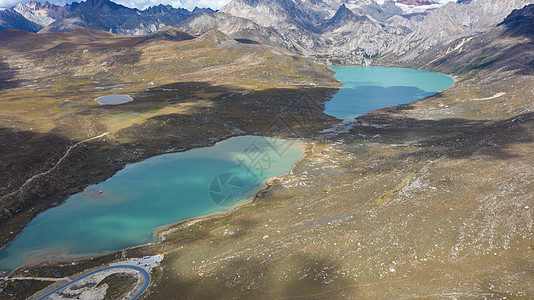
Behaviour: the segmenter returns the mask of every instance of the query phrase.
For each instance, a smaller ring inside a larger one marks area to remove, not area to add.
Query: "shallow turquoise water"
[[[31,264],[53,259],[70,259],[102,254],[132,246],[155,241],[153,233],[157,227],[190,218],[227,210],[236,205],[251,198],[261,187],[263,181],[269,177],[288,173],[303,154],[298,148],[288,146],[293,142],[261,137],[246,136],[228,139],[212,147],[189,150],[185,152],[162,155],[128,166],[103,183],[88,187],[84,192],[70,197],[65,204],[51,209],[37,216],[23,231],[0,255],[0,269],[12,270],[23,265]]]
[[[325,113],[341,119],[352,119],[373,110],[399,104],[403,104],[429,96],[449,87],[453,85],[453,79],[442,74],[421,70],[402,68],[378,67],[335,67],[331,69],[336,72],[335,77],[343,82],[343,86],[339,91],[326,105]]]

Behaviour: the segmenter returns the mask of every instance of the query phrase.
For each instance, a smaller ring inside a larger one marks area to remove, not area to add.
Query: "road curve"
[[[96,270],[86,274],[72,281],[65,284],[42,296],[37,299],[40,300],[44,300],[63,289],[83,279],[93,275],[100,272],[112,269],[132,269],[137,271],[142,274],[143,278],[143,284],[140,290],[130,298],[134,300],[141,296],[148,287],[150,283],[151,279],[150,273],[149,273],[144,269],[138,266],[132,265],[113,265]]]

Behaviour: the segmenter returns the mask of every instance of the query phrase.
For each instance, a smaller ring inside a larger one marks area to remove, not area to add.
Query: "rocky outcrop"
[[[343,4],[332,18],[323,24],[314,31],[321,33],[332,32],[347,25],[351,23],[360,22],[370,21],[368,17],[364,15],[357,15],[354,13]]]
[[[526,37],[532,41],[534,38],[534,5],[529,5],[524,8],[519,10],[515,10],[498,26],[506,27],[509,34],[516,36],[521,36]]]
[[[182,31],[175,27],[171,26],[167,26],[148,35],[147,35],[145,40],[156,39],[160,40],[177,41],[181,41],[194,39],[194,37]]]

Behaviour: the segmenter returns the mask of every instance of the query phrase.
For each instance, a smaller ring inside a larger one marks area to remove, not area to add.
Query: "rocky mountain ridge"
[[[91,0],[84,2],[74,2],[63,6],[51,4],[47,1],[43,2],[32,1],[26,4],[20,3],[13,7],[3,10],[0,16],[0,29],[10,28],[36,32],[55,22],[59,22],[45,32],[68,30],[80,25],[101,29],[106,26],[111,32],[127,34],[145,34],[168,25],[176,25],[176,21],[181,21],[193,15],[203,12],[209,12],[214,10],[202,8],[196,8],[191,12],[181,8],[175,8],[169,5],[160,5],[141,10],[125,7],[107,0]],[[406,0],[392,1],[365,0],[299,1],[286,0],[282,1],[272,1],[264,8],[268,16],[271,11],[271,17],[287,11],[287,19],[294,19],[299,23],[305,24],[305,27],[315,26],[332,17],[343,3],[358,15],[364,15],[369,14],[374,19],[381,21],[391,16],[405,13],[408,6],[426,9],[442,5],[430,0],[412,2]],[[128,18],[128,24],[116,24],[117,20],[108,17],[107,12],[100,9],[107,7],[111,7],[120,19]],[[263,1],[252,0],[245,1],[245,5],[251,5],[257,7],[264,7]],[[94,7],[88,17],[79,7]],[[136,22],[139,23],[137,28],[133,28]],[[136,19],[134,15],[138,15],[140,20]],[[259,24],[263,26],[270,26],[267,24]],[[85,20],[95,18],[96,20]]]
[[[464,4],[451,3],[439,9],[429,12],[416,28],[401,42],[395,45],[390,49],[396,57],[400,57],[400,61],[410,61],[415,59],[421,54],[435,46],[440,45],[447,44],[457,39],[471,37],[488,31],[504,20],[514,9],[519,9],[528,4],[534,3],[532,0],[479,0]]]
[[[406,14],[393,2],[386,1],[381,5],[374,1],[328,1],[286,0],[282,1],[264,0],[234,0],[220,10],[227,15],[249,19],[260,26],[272,29],[278,32],[292,48],[303,54],[313,56],[325,64],[366,64],[375,63],[385,57],[389,61],[398,62],[415,60],[422,53],[437,45],[449,43],[459,38],[472,36],[485,32],[499,23],[513,10],[534,2],[533,0],[484,0],[452,2],[433,10],[415,14]],[[184,22],[192,22],[194,17]],[[234,36],[239,34],[233,31]]]
[[[168,5],[161,5],[142,10],[132,9],[107,0],[90,0],[62,6],[33,2],[0,12],[0,28],[17,28],[30,31],[59,32],[70,30],[79,26],[88,27],[119,34],[133,35],[148,34],[169,25],[177,27],[193,35],[199,35],[215,28],[235,39],[279,47],[314,58],[319,62],[329,65],[342,64],[369,64],[384,61],[392,63],[402,63],[416,60],[418,56],[436,46],[449,43],[459,38],[467,38],[487,31],[499,23],[513,10],[534,2],[534,0],[483,0],[451,2],[436,9],[420,13],[406,14],[399,5],[423,6],[428,5],[442,5],[444,1],[432,1],[441,4],[433,4],[427,1],[403,2],[384,1],[380,3],[374,0],[233,0],[218,12],[199,9],[192,11],[174,8]]]
[[[20,4],[12,8],[0,12],[0,30],[8,28],[19,29],[34,32],[60,32],[70,30],[80,26],[93,28],[119,34],[134,35],[141,35],[150,33],[169,25],[175,25],[196,14],[204,12],[212,12],[212,9],[203,9],[197,8],[191,11],[181,8],[175,8],[169,5],[160,5],[141,10],[127,7],[108,0],[88,0],[80,3],[76,2],[62,6],[54,5],[47,2],[42,3],[33,1],[24,5]]]
[[[51,4],[47,1],[42,3],[34,1],[32,1],[24,5],[19,3],[12,9],[22,15],[26,19],[39,25],[44,27],[52,23],[57,20],[65,17],[72,10],[72,6],[68,5],[64,6],[60,6]]]
[[[12,9],[8,9],[4,10],[0,10],[0,30],[4,29],[13,28],[33,32],[40,30],[42,26],[36,23],[29,20],[19,13]]]

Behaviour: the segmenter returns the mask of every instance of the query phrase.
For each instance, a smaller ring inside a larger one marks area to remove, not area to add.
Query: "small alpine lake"
[[[130,96],[128,95],[108,95],[106,96],[102,96],[95,99],[93,100],[96,102],[100,104],[101,105],[116,105],[131,102],[135,100]]]

